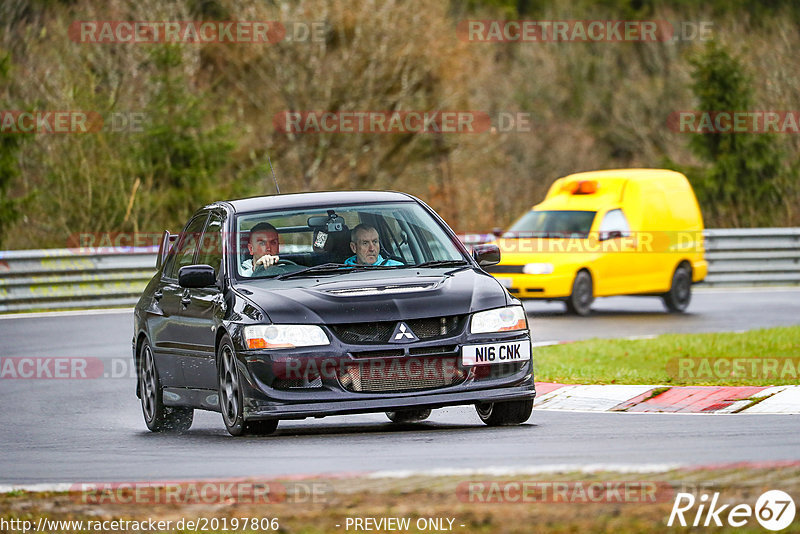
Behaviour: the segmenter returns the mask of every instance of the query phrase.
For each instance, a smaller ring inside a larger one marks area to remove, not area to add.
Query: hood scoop
[[[320,292],[330,295],[339,297],[370,296],[395,294],[428,291],[436,289],[440,285],[439,281],[421,284],[396,284],[366,287],[330,289],[320,290]]]

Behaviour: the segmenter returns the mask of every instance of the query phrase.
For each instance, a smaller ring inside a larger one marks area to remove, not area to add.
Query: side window
[[[219,275],[222,259],[222,227],[223,225],[221,216],[217,214],[211,214],[200,244],[198,256],[196,262],[198,264],[204,264],[212,266]]]
[[[204,213],[195,218],[189,223],[180,237],[177,245],[171,252],[170,264],[165,267],[165,275],[171,278],[176,278],[181,267],[192,264],[202,230],[205,224],[207,217],[207,213]]]
[[[630,228],[627,220],[621,209],[616,209],[608,212],[602,221],[599,229],[600,239],[608,239],[612,232],[619,232],[622,237],[626,237],[630,235]]]

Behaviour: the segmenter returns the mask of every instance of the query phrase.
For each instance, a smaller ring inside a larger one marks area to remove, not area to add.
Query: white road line
[[[110,308],[106,309],[96,309],[76,310],[64,311],[42,312],[19,313],[9,314],[0,314],[0,320],[7,319],[43,318],[52,317],[91,315],[118,314],[133,314],[133,308]]]

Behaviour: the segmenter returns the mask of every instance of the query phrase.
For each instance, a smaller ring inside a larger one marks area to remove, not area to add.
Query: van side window
[[[619,232],[618,237],[626,237],[630,236],[630,228],[627,220],[621,209],[616,209],[608,212],[603,219],[599,229],[599,236],[601,240],[608,239],[616,236],[611,234]]]

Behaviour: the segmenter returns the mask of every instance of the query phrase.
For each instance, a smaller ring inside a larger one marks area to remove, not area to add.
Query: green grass
[[[639,384],[757,386],[799,384],[800,378],[791,372],[800,373],[800,326],[756,330],[740,333],[680,334],[661,335],[653,339],[633,340],[594,339],[580,342],[536,348],[534,352],[535,376],[537,381],[577,384]],[[691,362],[693,371],[700,369],[701,361],[686,358],[754,358],[758,359],[791,358],[791,368],[786,367],[787,361],[779,361],[778,372],[765,376],[760,372],[752,373],[752,361],[742,362],[735,373],[713,372],[692,376],[686,370]],[[679,372],[679,359],[683,359],[684,372]]]

